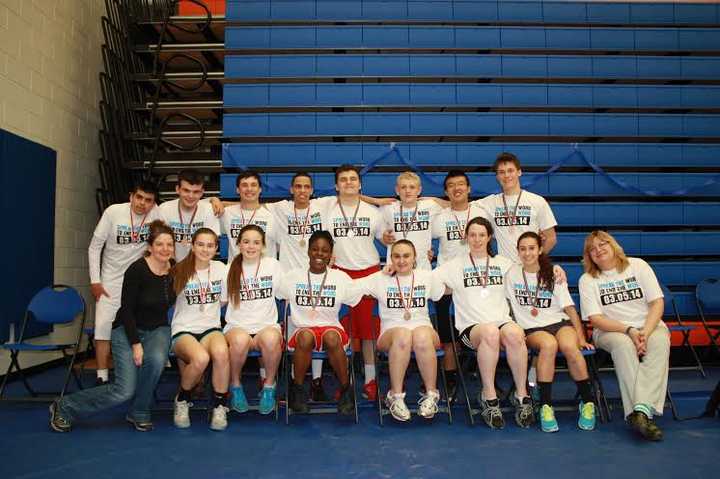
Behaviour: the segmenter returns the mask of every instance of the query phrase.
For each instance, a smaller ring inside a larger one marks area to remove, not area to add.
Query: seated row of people
[[[67,396],[51,406],[51,428],[67,432],[75,420],[132,398],[127,419],[139,430],[152,430],[150,415],[153,393],[170,347],[180,362],[180,390],[176,398],[174,420],[177,427],[189,427],[190,392],[212,362],[211,429],[226,429],[229,408],[242,412],[249,408],[241,384],[242,369],[249,349],[261,350],[265,376],[258,409],[265,414],[274,410],[277,370],[282,352],[282,334],[277,323],[276,298],[286,300],[290,306],[292,333],[287,347],[293,348],[294,380],[289,392],[289,406],[298,413],[307,410],[307,396],[303,384],[313,349],[324,349],[340,383],[339,413],[351,414],[354,402],[344,350],[350,339],[337,318],[342,304],[354,306],[367,294],[379,299],[381,323],[376,347],[389,353],[390,387],[386,401],[393,417],[404,422],[411,416],[404,400],[403,382],[411,351],[415,353],[425,388],[418,405],[418,415],[430,419],[438,410],[436,351],[440,340],[430,321],[427,306],[449,292],[455,305],[456,329],[462,344],[476,352],[483,387],[480,399],[483,420],[491,427],[500,428],[504,423],[494,385],[500,347],[505,349],[515,385],[516,423],[528,428],[535,419],[527,388],[528,346],[539,352],[540,422],[544,432],[559,429],[553,413],[551,387],[557,350],[565,354],[580,395],[578,427],[589,430],[595,427],[595,407],[586,365],[579,350],[589,347],[565,283],[557,279],[537,233],[523,233],[516,244],[521,264],[490,252],[493,228],[487,218],[471,218],[463,232],[469,250],[431,271],[413,268],[419,256],[410,240],[396,241],[390,250],[389,269],[353,281],[345,272],[330,267],[334,243],[333,235],[323,230],[313,232],[308,241],[308,265],[286,272],[275,259],[261,255],[266,242],[263,229],[250,224],[241,229],[237,241],[239,253],[229,266],[213,260],[218,246],[217,233],[203,227],[193,233],[190,253],[172,269],[170,265],[175,235],[163,222],[151,223],[146,255],[128,268],[123,283],[122,304],[113,325],[112,338],[116,369],[115,382]],[[592,232],[585,241],[584,256],[586,273],[580,281],[582,309],[595,328],[595,343],[613,354],[628,422],[647,439],[660,439],[663,435],[651,417],[662,412],[667,376],[669,333],[662,323],[662,294],[650,267],[640,259],[626,257],[617,242],[605,232]],[[229,300],[224,332],[220,322],[220,305]],[[172,326],[167,326],[167,312],[175,304]]]

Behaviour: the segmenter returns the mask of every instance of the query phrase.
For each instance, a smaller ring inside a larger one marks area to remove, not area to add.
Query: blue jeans
[[[154,392],[167,360],[170,342],[170,326],[164,326],[151,330],[138,330],[143,350],[143,362],[140,367],[136,367],[133,360],[132,349],[122,326],[113,329],[111,336],[115,376],[114,382],[78,392],[64,397],[58,404],[59,414],[71,423],[77,419],[88,416],[132,400],[128,417],[136,421],[151,421],[151,410],[154,400]]]

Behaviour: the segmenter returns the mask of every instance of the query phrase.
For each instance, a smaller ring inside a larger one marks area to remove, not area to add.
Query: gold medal
[[[303,239],[302,238],[299,242],[299,246],[302,248],[304,248],[306,245],[306,241]]]
[[[533,317],[534,317],[538,316],[539,312],[538,309],[533,307],[530,312]]]
[[[406,311],[403,316],[404,320],[408,321],[409,320],[411,319],[411,313],[407,311]]]

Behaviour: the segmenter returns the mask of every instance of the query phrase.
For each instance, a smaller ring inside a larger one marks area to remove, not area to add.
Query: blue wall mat
[[[9,275],[13,284],[9,293],[5,295],[3,310],[0,316],[0,341],[7,341],[10,322],[15,323],[17,333],[22,322],[25,309],[33,295],[40,289],[53,283],[54,253],[54,227],[56,156],[55,151],[11,133],[0,130],[0,194],[2,198],[1,216],[14,219],[12,230],[19,233],[11,240],[12,254],[5,254],[0,261],[0,270]],[[51,330],[46,327],[33,327],[26,330],[26,337],[44,335]],[[23,214],[17,214],[18,199],[23,199]]]

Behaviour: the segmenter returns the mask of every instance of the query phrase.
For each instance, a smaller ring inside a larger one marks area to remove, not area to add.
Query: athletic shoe
[[[595,407],[594,403],[590,402],[584,403],[582,401],[579,405],[579,409],[578,424],[579,429],[584,430],[590,431],[595,429],[596,423],[596,416]]]
[[[57,400],[49,405],[50,419],[49,424],[52,430],[63,433],[71,431],[71,423],[67,420],[61,416],[58,407],[58,402]]]
[[[275,406],[276,386],[266,386],[262,388],[259,404],[259,413],[265,415],[270,413],[274,410]]]
[[[393,394],[389,391],[386,397],[385,402],[393,418],[399,421],[405,422],[410,420],[411,416],[411,413],[404,400],[406,393]]]
[[[210,422],[209,426],[211,430],[216,431],[222,431],[226,429],[228,424],[227,418],[227,414],[229,410],[226,406],[218,405],[210,411]]]
[[[138,421],[133,418],[129,416],[126,416],[125,420],[134,427],[136,431],[141,432],[146,432],[153,431],[154,427],[153,423],[149,420],[142,421]]]
[[[95,385],[96,387],[101,386],[108,384],[109,381],[99,377],[96,377]]]
[[[439,391],[435,390],[433,391],[429,391],[419,399],[418,404],[418,415],[426,419],[432,419],[438,411],[438,402],[440,398]]]
[[[377,393],[378,389],[377,387],[377,383],[375,379],[365,384],[364,383],[362,396],[366,399],[370,401],[377,401]]]
[[[328,398],[323,387],[322,378],[317,378],[312,380],[310,388],[310,396],[312,401],[317,402],[324,402],[328,401]]]
[[[289,405],[294,413],[309,413],[309,408],[307,402],[307,398],[305,390],[303,386],[304,385],[292,383],[290,387],[289,396]]]
[[[653,420],[649,418],[643,413],[638,411],[635,411],[627,417],[628,424],[645,439],[651,441],[659,441],[663,439],[663,433]]]
[[[341,395],[337,406],[339,414],[346,415],[353,415],[355,411],[354,388],[349,384],[341,389]]]
[[[446,372],[447,386],[447,392],[448,400],[450,403],[454,402],[456,398],[457,388],[457,373],[452,373],[452,375],[450,371]],[[426,394],[426,389],[424,383],[420,385],[420,395],[422,396]]]
[[[188,401],[178,401],[177,396],[174,402],[174,410],[173,417],[175,426],[179,428],[189,428],[191,424],[189,412],[191,405]]]
[[[534,412],[531,398],[528,395],[521,400],[513,393],[511,396],[511,402],[515,407],[515,413],[514,417],[517,425],[522,428],[529,428],[534,422]]]
[[[502,429],[505,425],[501,410],[499,406],[499,399],[484,400],[480,394],[478,400],[480,407],[480,413],[485,423],[492,429]]]
[[[230,404],[232,410],[241,413],[247,412],[249,409],[249,405],[242,386],[234,386],[230,388],[231,395],[231,399]]]
[[[553,408],[547,404],[543,404],[540,409],[539,415],[541,428],[543,432],[555,432],[559,430],[559,428],[555,417]]]

